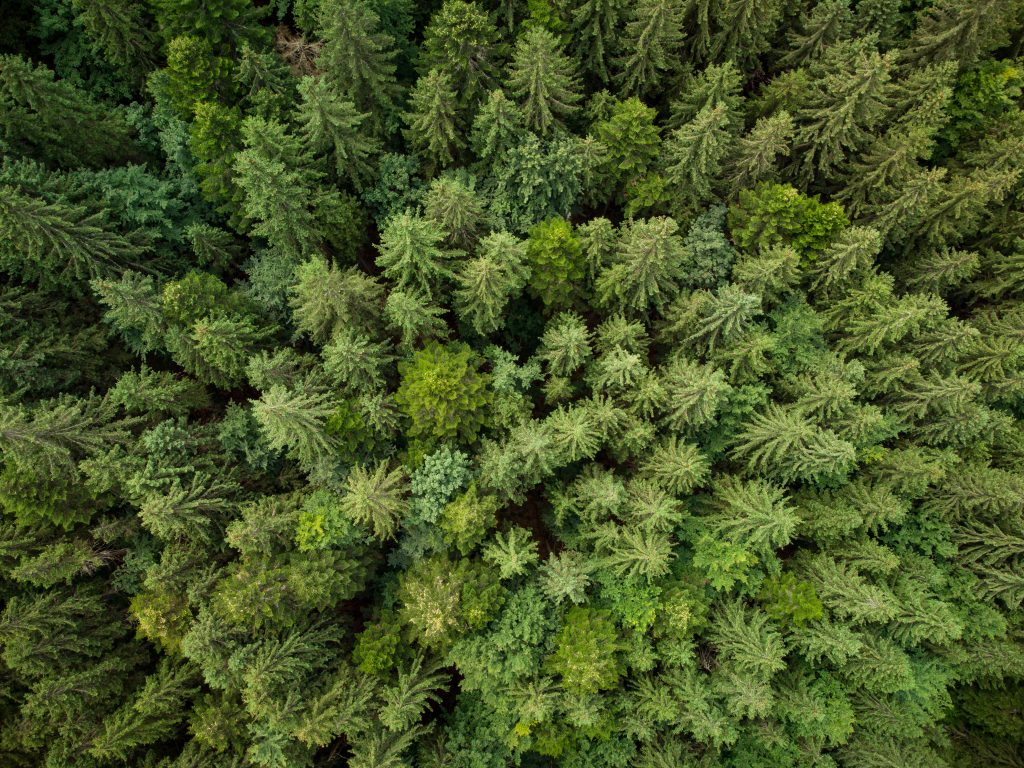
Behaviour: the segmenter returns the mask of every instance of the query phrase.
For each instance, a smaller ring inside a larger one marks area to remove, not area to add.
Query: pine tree
[[[782,637],[768,622],[766,615],[759,611],[747,609],[742,602],[737,601],[720,606],[711,635],[719,650],[741,672],[757,678],[768,678],[785,668],[784,658],[786,650]]]
[[[724,108],[725,112],[733,115],[738,114],[742,104],[743,75],[734,62],[728,61],[720,65],[710,64],[698,75],[690,79],[680,95],[672,102],[669,124],[676,128],[695,119],[705,109]]]
[[[430,664],[424,664],[424,659],[418,656],[413,661],[408,670],[400,670],[395,685],[384,689],[381,693],[383,705],[379,715],[383,725],[390,730],[399,733],[407,731],[419,721],[425,709],[433,703],[440,701],[440,696],[436,690],[444,685],[448,679],[437,662]]]
[[[424,158],[430,171],[434,172],[452,163],[462,145],[455,107],[456,92],[449,77],[439,69],[433,69],[418,80],[410,95],[410,110],[404,118],[409,127],[405,134],[410,143]]]
[[[617,72],[614,79],[626,94],[643,96],[653,91],[659,78],[674,74],[679,65],[680,49],[683,43],[685,5],[677,0],[640,0],[635,6],[622,34],[620,45],[621,53],[615,61]]]
[[[343,271],[322,257],[315,257],[295,268],[295,282],[291,289],[291,304],[294,322],[298,330],[307,334],[320,343],[329,338],[336,329],[347,326],[364,329],[377,327],[385,290],[374,278],[353,267]]]
[[[452,245],[459,248],[468,248],[476,244],[480,231],[487,223],[487,214],[484,207],[485,203],[476,189],[474,177],[463,175],[447,175],[434,179],[424,197],[424,215],[439,225],[446,234],[446,240]]]
[[[550,32],[540,27],[534,27],[525,31],[518,39],[509,73],[509,88],[521,103],[527,126],[543,136],[562,124],[562,120],[573,113],[580,98],[579,85],[573,62],[562,53],[560,43]]]
[[[873,142],[861,155],[859,160],[851,164],[846,184],[837,196],[853,217],[858,217],[881,208],[899,194],[900,188],[912,181],[920,171],[919,161],[924,159],[932,146],[929,130],[923,126],[912,124],[904,128],[894,128]]]
[[[678,439],[674,435],[660,442],[646,459],[641,470],[642,474],[670,493],[677,495],[687,494],[704,483],[708,477],[710,469],[708,461],[695,446]]]
[[[176,727],[183,717],[185,703],[199,690],[195,683],[195,669],[186,664],[177,667],[165,662],[154,675],[149,676],[134,701],[117,711],[104,722],[102,732],[97,737],[90,748],[90,754],[102,760],[117,759],[123,760],[138,747],[151,744],[172,735]]]
[[[568,304],[573,293],[573,281],[582,277],[582,250],[569,222],[557,217],[538,224],[529,231],[526,255],[531,274],[529,288],[539,296],[547,307],[563,307]]]
[[[477,256],[464,262],[458,276],[458,287],[454,295],[456,310],[462,320],[470,323],[476,332],[485,335],[501,329],[504,324],[506,306],[518,296],[525,286],[529,275],[529,269],[525,266],[526,252],[525,244],[506,232],[493,232],[482,239],[478,245]]]
[[[582,366],[592,355],[591,339],[592,335],[582,318],[575,314],[563,312],[551,319],[545,327],[540,346],[539,355],[546,364],[550,372],[557,376],[565,376],[571,374]]]
[[[609,267],[599,274],[595,288],[603,303],[615,306],[618,310],[646,313],[650,307],[660,310],[673,299],[679,289],[680,269],[685,262],[683,240],[678,233],[678,226],[672,218],[661,217],[631,222],[622,229],[618,253]]]
[[[447,281],[455,279],[455,274],[449,264],[462,253],[440,247],[445,235],[434,222],[413,214],[408,210],[387,221],[382,233],[377,262],[386,277],[393,281],[396,288],[416,290],[431,299]]]
[[[29,196],[12,187],[2,186],[0,190],[0,245],[4,253],[0,257],[0,268],[13,279],[36,283],[44,290],[70,289],[90,278],[107,277],[127,267],[148,273],[153,270],[140,259],[148,250],[143,236],[133,233],[126,237],[105,228],[103,216],[98,213],[89,214],[84,208],[63,203],[48,203],[41,199]]]
[[[798,527],[800,520],[795,510],[788,505],[782,489],[767,482],[756,479],[746,482],[729,477],[716,483],[713,496],[714,512],[707,525],[716,535],[754,551],[760,557],[767,557],[772,551],[785,546],[791,541]]]
[[[475,3],[462,0],[446,0],[439,10],[433,14],[424,32],[422,55],[424,69],[437,69],[446,76],[461,105],[475,108],[497,82],[497,68],[503,53],[497,30],[488,15]]]
[[[595,123],[593,129],[596,137],[606,149],[607,155],[606,162],[615,181],[621,184],[628,184],[645,175],[658,156],[661,143],[658,128],[655,124],[655,110],[646,106],[638,99],[634,97],[616,104],[607,119]]]
[[[563,686],[574,695],[584,695],[615,686],[622,671],[621,662],[616,655],[622,648],[614,625],[610,620],[607,613],[591,609],[574,607],[567,612],[561,629],[556,637],[556,647],[554,652],[545,662],[545,666],[554,674],[561,676]]]
[[[575,56],[581,63],[584,71],[607,84],[610,79],[609,66],[618,49],[619,23],[625,15],[625,3],[621,0],[583,0],[572,9],[571,29],[572,33],[571,38]]]
[[[829,477],[842,476],[852,468],[856,456],[853,446],[837,437],[834,433],[812,424],[797,411],[773,404],[765,413],[754,416],[737,438],[733,454],[738,459],[745,460],[750,472],[763,472],[786,482],[796,479],[818,480]]]
[[[712,366],[702,365],[678,356],[665,367],[660,377],[665,393],[664,422],[676,431],[696,430],[711,424],[729,396],[731,388],[726,382],[724,374]]]
[[[536,543],[528,531],[520,527],[513,527],[507,531],[496,533],[493,542],[485,546],[483,550],[483,559],[498,568],[499,574],[502,579],[509,579],[525,573],[530,566],[537,562],[538,558]]]
[[[298,117],[302,124],[303,136],[314,152],[329,152],[333,154],[338,177],[350,179],[352,184],[358,188],[370,181],[373,170],[371,159],[379,149],[378,141],[363,134],[360,129],[368,115],[358,113],[353,102],[336,100],[327,82],[321,78],[306,77],[300,81],[299,90],[302,97]]]
[[[392,130],[396,106],[400,93],[395,74],[395,55],[394,40],[380,30],[380,18],[363,0],[325,0],[320,4],[319,25],[320,35],[326,41],[317,59],[317,64],[331,90],[343,99],[352,101],[359,112],[370,114],[374,131],[379,133]]]
[[[714,108],[704,107],[693,120],[673,132],[665,143],[664,149],[668,164],[665,170],[666,177],[685,199],[695,206],[709,201],[712,196],[712,182],[720,175],[722,162],[729,152],[731,138],[728,132],[729,117],[723,105]]]
[[[428,443],[449,438],[458,438],[468,443],[475,440],[480,429],[487,421],[486,407],[491,399],[487,387],[489,376],[479,371],[480,359],[464,344],[451,344],[443,346],[435,341],[413,355],[412,359],[399,364],[401,382],[395,397],[399,406],[411,421],[408,431],[410,436]]]
[[[335,332],[330,342],[324,347],[322,352],[324,371],[332,382],[350,394],[380,389],[387,380],[385,368],[394,360],[390,344],[385,341],[375,341],[368,335],[349,328],[344,328]]]

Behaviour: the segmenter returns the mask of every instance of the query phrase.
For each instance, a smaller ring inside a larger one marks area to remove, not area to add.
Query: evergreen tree
[[[577,102],[580,98],[579,85],[573,62],[563,54],[557,39],[548,31],[540,27],[532,27],[522,34],[517,42],[509,74],[509,88],[521,103],[527,126],[543,136],[547,134],[575,111]]]
[[[721,173],[721,162],[728,152],[730,139],[727,129],[729,117],[724,108],[720,106],[713,109],[703,108],[693,120],[673,132],[665,144],[665,153],[669,164],[665,171],[666,177],[682,196],[696,205],[709,200],[712,195],[711,182]]]
[[[357,188],[369,181],[373,170],[371,159],[380,146],[373,138],[364,135],[359,131],[367,116],[358,112],[351,101],[336,101],[326,80],[308,77],[300,80],[299,91],[303,99],[300,106],[299,117],[303,125],[303,134],[310,147],[317,152],[329,152],[333,154],[338,175],[342,178],[349,178]]]
[[[427,218],[438,224],[446,234],[447,241],[456,247],[467,248],[476,244],[479,232],[487,222],[487,215],[484,209],[484,204],[474,187],[473,177],[457,176],[442,176],[432,182],[424,197],[424,212]]]
[[[526,131],[526,118],[520,109],[506,97],[502,90],[496,89],[491,92],[476,114],[470,135],[470,144],[479,161],[486,167],[492,166],[503,159],[506,153],[522,140]]]
[[[1009,41],[1008,33],[1017,28],[1020,22],[1019,13],[1012,4],[1001,0],[986,0],[980,3],[971,4],[956,0],[943,0],[924,11],[905,50],[905,58],[911,62],[957,61],[963,66],[969,66],[984,52],[997,48]]]
[[[484,335],[499,330],[504,324],[505,311],[508,303],[519,295],[527,283],[529,271],[525,265],[526,253],[525,245],[510,234],[503,232],[494,232],[482,239],[479,244],[477,257],[465,261],[458,275],[458,288],[455,293],[455,307],[461,318],[470,323],[476,332]]]
[[[594,76],[604,83],[608,83],[610,79],[609,66],[618,48],[619,22],[625,15],[625,4],[619,0],[583,0],[572,9],[571,29],[574,53],[585,72]]]
[[[428,74],[418,80],[410,95],[410,112],[404,117],[409,126],[407,133],[410,143],[424,158],[429,170],[436,170],[452,163],[462,144],[456,122],[455,102],[456,94],[449,77],[438,69],[432,69]]]
[[[116,161],[140,162],[144,157],[135,144],[132,132],[121,113],[107,109],[64,81],[55,79],[54,73],[42,65],[37,66],[17,55],[0,55],[0,137],[9,151],[65,168],[96,167]]]
[[[780,0],[769,0],[765,2],[758,2],[754,0],[727,0],[721,4],[717,20],[719,31],[711,39],[711,53],[715,59],[752,60],[770,47],[772,37],[781,21],[785,6]]]
[[[363,0],[325,0],[320,3],[319,28],[322,38],[326,41],[317,58],[317,64],[331,90],[341,98],[352,101],[359,112],[371,114],[371,124],[377,132],[391,129],[400,91],[396,81],[394,40],[380,30],[380,17]]]
[[[645,175],[656,159],[660,148],[659,130],[655,123],[655,110],[647,107],[637,98],[630,98],[616,105],[606,120],[600,121],[594,125],[594,133],[607,151],[607,163],[616,182],[627,184]]]
[[[393,537],[408,503],[404,500],[406,475],[401,467],[388,471],[387,464],[381,463],[371,472],[361,466],[353,467],[346,480],[344,493],[340,502],[342,512],[354,522],[369,527],[375,537],[385,539]]]
[[[626,94],[643,96],[655,89],[656,80],[665,73],[674,74],[679,64],[680,49],[683,43],[685,5],[677,0],[640,0],[632,10],[632,14],[623,31],[620,45],[621,53],[616,61],[617,71],[615,81]]]
[[[76,13],[76,18],[85,30],[91,44],[111,65],[129,73],[134,81],[139,81],[147,72],[155,67],[153,31],[146,26],[146,20],[141,9],[131,3],[117,0],[73,0],[72,5]]]
[[[824,69],[819,79],[815,79],[812,90],[803,96],[801,108],[794,113],[797,126],[794,142],[794,157],[800,157],[801,170],[806,178],[813,178],[817,173],[827,176],[845,161],[848,153],[860,149],[868,135],[886,116],[891,64],[889,59],[861,45],[853,44],[848,51],[841,45],[835,47],[835,59],[830,55],[823,60]]]
[[[422,54],[424,68],[437,69],[445,75],[462,105],[475,107],[497,82],[497,67],[503,53],[497,30],[486,13],[475,3],[462,0],[447,0],[432,16],[424,34]]]
[[[801,32],[790,37],[790,50],[782,60],[783,64],[789,66],[799,66],[810,60],[818,58],[828,46],[849,35],[854,21],[853,14],[846,0],[834,0],[818,3],[802,19]]]
[[[402,289],[408,288],[422,292],[427,298],[435,294],[443,283],[453,279],[456,275],[448,264],[461,253],[439,247],[444,235],[435,223],[423,217],[414,215],[409,210],[389,220],[382,233],[377,262],[386,277],[394,281],[397,288]]]
[[[236,182],[244,195],[243,211],[247,217],[257,222],[252,232],[266,238],[269,244],[283,254],[296,260],[313,255],[328,235],[320,206],[324,206],[330,193],[318,189],[319,174],[313,171],[298,139],[288,134],[283,124],[249,117],[243,124],[245,149],[237,154],[234,163]]]
[[[777,165],[780,158],[789,157],[794,130],[793,118],[786,111],[780,111],[769,117],[759,119],[747,134],[738,138],[732,156],[726,163],[729,181],[733,188],[738,190],[751,187],[759,182],[776,180],[778,169]]]
[[[253,404],[253,412],[270,446],[276,449],[290,449],[299,461],[306,465],[312,465],[329,455],[332,449],[331,440],[325,430],[326,421],[333,411],[334,406],[329,395],[308,386],[290,390],[281,385],[274,385]]]
[[[122,269],[132,268],[148,272],[153,270],[141,260],[147,249],[144,238],[135,233],[127,237],[105,229],[102,214],[90,214],[82,207],[61,203],[48,203],[42,199],[31,197],[12,187],[0,187],[0,228],[2,232],[0,266],[1,270],[15,280],[37,283],[41,289],[52,290],[89,279],[110,276]]]
[[[621,234],[619,251],[610,266],[599,275],[595,287],[604,304],[616,305],[619,310],[646,313],[650,305],[659,310],[670,302],[678,290],[678,281],[681,277],[680,268],[685,262],[683,253],[684,247],[675,221],[666,217],[632,222]]]

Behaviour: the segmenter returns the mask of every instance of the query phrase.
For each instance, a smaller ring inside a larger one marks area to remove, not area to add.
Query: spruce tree
[[[429,170],[436,171],[452,163],[463,143],[459,135],[455,105],[456,94],[450,78],[439,69],[434,69],[418,80],[410,95],[410,110],[404,118],[408,125],[407,136],[411,144],[424,159]]]
[[[320,4],[319,23],[320,34],[326,41],[317,59],[317,65],[335,95],[352,101],[359,112],[371,114],[371,124],[377,132],[392,130],[395,112],[400,90],[395,77],[395,51],[393,39],[380,30],[380,17],[363,0],[327,0]]]
[[[575,111],[576,105],[580,98],[579,83],[572,60],[565,56],[557,39],[548,31],[540,27],[534,27],[527,30],[517,41],[509,75],[509,88],[521,103],[527,126],[543,136],[547,134]]]

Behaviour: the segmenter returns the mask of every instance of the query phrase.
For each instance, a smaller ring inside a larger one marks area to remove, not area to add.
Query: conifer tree
[[[458,275],[458,287],[455,293],[455,305],[460,317],[469,322],[479,334],[488,334],[498,330],[504,325],[504,314],[509,302],[518,296],[525,286],[530,270],[525,266],[526,253],[525,244],[506,232],[493,232],[480,241],[476,257],[465,261]]]
[[[794,141],[794,157],[800,157],[801,170],[805,177],[814,178],[817,173],[827,176],[845,161],[848,153],[860,149],[872,129],[881,123],[887,113],[891,60],[857,42],[847,48],[840,44],[822,60],[823,72],[803,98],[801,108],[794,113],[797,129]]]
[[[667,216],[652,219],[635,221],[624,228],[620,240],[619,249],[610,266],[599,275],[595,287],[603,303],[613,305],[621,311],[647,312],[650,307],[660,309],[672,300],[679,288],[680,269],[685,262],[683,241],[678,232],[678,224]]]
[[[296,260],[313,255],[328,236],[322,212],[317,210],[328,193],[318,189],[319,175],[312,170],[299,140],[287,133],[284,124],[249,117],[243,124],[245,149],[237,154],[234,163],[237,184],[244,194],[243,210],[248,218],[257,221],[252,232],[263,237],[284,255]]]
[[[462,145],[456,122],[455,102],[456,94],[450,78],[439,69],[433,69],[418,80],[410,95],[410,110],[404,117],[409,126],[407,136],[413,147],[424,157],[428,169],[435,171],[452,163]]]
[[[608,83],[610,79],[610,65],[617,51],[619,32],[619,22],[626,16],[626,7],[622,0],[583,0],[572,9],[572,16],[570,25],[575,56],[581,62],[584,72],[594,76],[604,83]]]
[[[449,262],[459,256],[459,252],[442,248],[443,233],[433,221],[413,214],[408,210],[388,220],[382,233],[377,262],[386,277],[392,280],[397,288],[418,290],[427,297],[433,296],[443,284],[455,277]]]
[[[480,231],[487,223],[487,215],[484,209],[484,204],[475,188],[475,181],[473,177],[460,175],[441,176],[433,181],[424,196],[424,215],[438,224],[446,234],[447,241],[456,247],[465,248],[475,245]]]
[[[386,463],[379,463],[372,472],[361,466],[353,467],[346,480],[345,490],[341,500],[341,508],[344,514],[358,524],[369,526],[374,536],[383,539],[391,538],[395,533],[407,505],[404,499],[406,475],[402,467],[389,471]]]
[[[0,136],[11,151],[65,168],[96,167],[118,160],[140,161],[144,157],[135,146],[132,133],[120,113],[105,108],[88,97],[85,93],[54,77],[54,73],[42,65],[37,66],[17,55],[0,55]]]
[[[433,16],[424,32],[423,62],[424,68],[437,69],[447,77],[461,105],[475,107],[497,83],[497,68],[502,55],[502,47],[499,41],[498,31],[482,8],[474,2],[459,0],[447,0]]]
[[[153,31],[147,27],[142,9],[129,2],[117,0],[73,0],[72,5],[76,13],[76,18],[85,30],[91,44],[112,65],[131,74],[136,83],[155,65]]]
[[[470,143],[474,153],[482,164],[488,168],[502,160],[507,152],[521,141],[526,131],[526,118],[522,111],[499,89],[491,91],[486,101],[482,104],[475,117],[470,135]]]
[[[969,66],[984,52],[998,47],[1009,41],[1008,33],[1020,27],[1019,13],[1012,4],[1003,0],[984,0],[978,3],[968,3],[961,0],[942,0],[924,12],[905,50],[905,58],[911,62],[926,62],[957,61],[962,66]]]
[[[59,203],[48,203],[42,199],[31,197],[12,187],[4,186],[0,188],[0,224],[3,254],[0,258],[0,269],[15,280],[37,283],[45,291],[94,278],[111,276],[120,269],[133,268],[148,272],[152,271],[141,259],[147,250],[143,238],[137,235],[126,237],[105,229],[101,214],[88,214],[82,207]]]
[[[562,51],[558,40],[549,32],[541,27],[532,27],[522,34],[517,42],[509,74],[509,88],[521,103],[527,126],[542,136],[547,134],[574,112],[580,97],[578,80],[573,62]]]
[[[655,110],[645,106],[640,100],[634,97],[616,104],[607,119],[594,124],[594,133],[607,151],[607,162],[616,181],[620,183],[628,183],[643,176],[657,158],[660,145],[659,130],[655,123]]]
[[[656,80],[666,73],[672,75],[679,65],[680,49],[684,41],[683,37],[685,5],[677,0],[641,0],[634,7],[622,33],[620,48],[621,52],[615,63],[617,70],[615,81],[626,94],[644,96],[654,89]]]
[[[299,118],[303,125],[303,134],[310,147],[317,152],[328,151],[333,154],[338,175],[342,178],[348,178],[357,187],[369,182],[373,168],[370,158],[379,150],[379,144],[371,137],[365,136],[360,129],[368,115],[358,113],[353,102],[336,100],[327,82],[321,78],[306,77],[300,81],[299,91],[303,98],[299,111]]]
[[[787,111],[779,111],[769,117],[759,119],[748,133],[738,138],[731,156],[726,162],[729,180],[735,190],[749,188],[762,181],[775,181],[778,173],[778,163],[780,159],[789,157],[794,130],[793,120]]]
[[[317,65],[334,93],[353,102],[359,112],[371,114],[371,124],[377,132],[390,129],[400,92],[395,75],[395,51],[393,39],[380,30],[380,18],[363,0],[326,0],[320,4],[319,23],[320,34],[326,42],[317,59]]]
[[[804,15],[801,20],[801,32],[790,36],[790,50],[780,62],[787,66],[799,66],[810,60],[818,58],[828,46],[843,38],[847,37],[853,25],[854,19],[848,3],[844,0],[829,0],[815,4],[809,13]]]
[[[769,0],[765,3],[754,0],[726,0],[720,7],[717,20],[719,29],[712,38],[710,47],[712,55],[715,59],[751,60],[769,48],[775,31],[781,20],[785,8],[784,3],[779,0]]]
[[[727,129],[729,118],[723,106],[712,108],[704,107],[692,121],[684,125],[672,133],[666,142],[664,149],[668,164],[665,170],[666,177],[684,198],[696,205],[709,200],[712,195],[711,182],[720,175],[722,161],[729,151],[730,137]]]
[[[274,385],[253,404],[253,412],[270,446],[276,449],[290,449],[303,464],[312,465],[327,456],[332,450],[331,441],[325,430],[326,421],[335,408],[328,393],[304,386],[292,391],[281,385]]]

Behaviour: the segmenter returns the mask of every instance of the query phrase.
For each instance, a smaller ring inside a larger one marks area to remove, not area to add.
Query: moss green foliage
[[[480,429],[488,420],[487,407],[491,397],[488,387],[488,375],[480,370],[481,361],[468,345],[462,344],[443,345],[433,342],[399,365],[401,382],[395,396],[398,406],[409,419],[407,434],[413,439],[428,443],[454,438],[467,442],[475,440]]]
[[[1018,0],[50,0],[8,0],[0,24],[0,767],[9,768],[1020,768],[1024,741],[1024,13]]]

